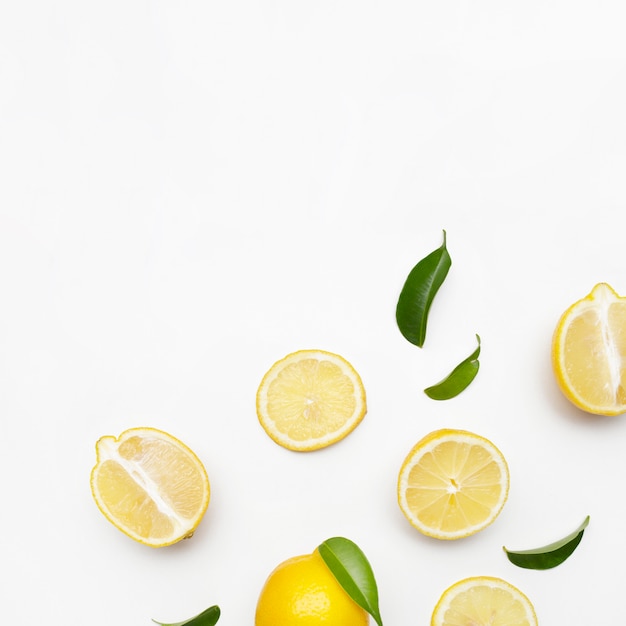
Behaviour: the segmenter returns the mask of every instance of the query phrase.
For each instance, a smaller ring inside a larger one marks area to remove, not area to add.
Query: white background
[[[4,2],[0,10],[0,469],[2,501],[0,575],[3,620],[14,626],[40,623],[136,626],[188,618],[215,603],[223,610],[220,625],[252,625],[259,589],[274,566],[287,557],[312,551],[323,539],[340,534],[358,542],[376,571],[385,626],[426,625],[440,593],[459,578],[479,574],[501,576],[522,589],[534,603],[541,625],[616,623],[623,614],[625,419],[588,417],[568,404],[555,386],[549,359],[552,332],[562,311],[602,280],[626,294],[624,231],[626,199],[626,12],[621,1],[336,1],[298,2],[294,0],[53,2]],[[213,492],[207,515],[192,539],[157,551],[135,543],[106,522],[92,500],[88,483],[98,437],[142,425],[164,428],[194,448],[208,470]],[[421,536],[403,517],[396,503],[396,476],[406,454],[420,437],[442,426],[468,429],[490,438],[505,454],[512,474],[509,501],[493,526],[466,540],[446,543]],[[363,377],[370,409],[363,423],[345,440],[320,452],[301,454],[281,449],[266,436],[255,416],[255,393],[262,376],[275,360],[301,348],[323,348],[347,357]],[[440,245],[445,228],[453,266],[432,308],[424,349],[404,341],[395,324],[395,304],[404,279],[416,261]],[[501,548],[532,548],[572,532],[588,513],[592,520],[578,549],[564,565],[546,572],[520,570],[507,561]],[[482,337],[481,371],[467,392],[448,402],[433,402],[422,393],[474,349],[476,332]]]

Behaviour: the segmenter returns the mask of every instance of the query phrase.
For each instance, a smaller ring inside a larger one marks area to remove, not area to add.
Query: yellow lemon
[[[369,620],[367,612],[355,603],[341,586],[325,563],[317,550],[311,554],[290,558],[279,565],[271,572],[261,591],[256,608],[255,626],[368,626]]]
[[[362,420],[366,412],[365,391],[360,377],[352,365],[341,356],[321,350],[302,350],[288,355],[274,364],[264,376],[257,392],[256,405],[258,418],[266,433],[279,445],[294,451],[310,451],[328,446],[346,437]]]
[[[557,382],[564,395],[576,406],[589,413],[601,415],[617,415],[626,412],[626,297],[620,297],[607,283],[600,283],[585,297],[571,305],[561,316],[554,333],[552,345],[552,363]]]
[[[417,443],[410,452],[403,463],[399,474],[397,491],[400,508],[411,524],[426,535],[440,539],[456,539],[476,533],[492,523],[499,514],[508,496],[509,482],[509,471],[504,457],[495,445],[483,437],[463,430],[443,429],[432,432]]]
[[[208,506],[210,494],[209,480],[205,468],[193,451],[173,436],[153,428],[135,428],[124,431],[119,437],[103,436],[96,444],[96,464],[91,473],[91,488],[96,504],[107,519],[122,532],[139,542],[154,547],[166,546],[191,536],[201,520]]]
[[[499,578],[482,576],[464,579],[454,584],[443,593],[433,612],[430,626],[537,626],[538,622],[534,608],[528,598],[518,589],[509,583]]]

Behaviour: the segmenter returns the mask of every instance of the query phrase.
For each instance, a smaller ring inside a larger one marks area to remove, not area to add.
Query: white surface
[[[427,624],[440,593],[459,578],[482,574],[502,576],[530,596],[542,624],[611,624],[622,611],[623,577],[619,573],[626,551],[623,497],[625,419],[588,418],[568,404],[556,389],[549,363],[551,333],[562,310],[603,280],[625,294],[626,51],[623,2],[601,2],[316,2],[43,2],[5,2],[0,9],[0,376],[1,574],[3,619],[14,626],[40,623],[136,626],[157,619],[176,622],[217,603],[222,610],[221,626],[253,624],[257,595],[269,571],[287,556],[308,552],[331,535],[347,535],[363,548],[376,572],[385,626]],[[145,548],[116,531],[97,510],[87,485],[97,437],[142,424],[164,428],[193,447],[207,467],[214,491],[207,515],[193,539],[163,550]],[[466,428],[488,437],[506,454],[512,475],[510,498],[493,526],[471,538],[452,543],[426,539],[408,525],[395,502],[396,476],[406,453],[422,435],[442,426]],[[254,404],[258,382],[275,359],[307,346],[339,352],[353,363],[366,384],[369,412],[362,424],[343,442],[314,454],[291,453],[273,444],[257,423]],[[444,227],[454,265],[433,306],[425,347],[421,350],[404,341],[395,324],[395,303],[406,274],[421,257],[440,245]],[[529,548],[558,539],[575,528],[588,513],[592,521],[578,550],[565,564],[547,573],[521,570],[508,563],[500,547]],[[469,390],[454,400],[437,404],[421,393],[475,348],[475,332],[482,337],[481,371]]]

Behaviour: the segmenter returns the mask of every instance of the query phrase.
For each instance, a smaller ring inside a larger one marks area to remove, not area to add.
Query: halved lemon
[[[552,363],[557,382],[564,395],[576,406],[589,413],[601,415],[617,415],[626,412],[626,297],[620,297],[607,283],[598,283],[589,294],[569,307],[562,315],[555,330],[552,345]]]
[[[443,429],[432,432],[415,445],[404,461],[399,474],[397,492],[401,510],[412,525],[426,535],[440,539],[456,539],[474,534],[492,523],[501,511],[508,496],[509,484],[509,471],[505,458],[496,446],[484,437],[463,430]]]
[[[135,428],[124,431],[119,437],[105,436],[96,442],[96,463],[91,473],[91,490],[97,505],[106,518],[121,531],[138,542],[154,547],[167,546],[191,536],[203,517],[209,503],[210,487],[206,470],[194,452],[175,437],[158,429],[150,428]]]
[[[534,608],[527,596],[511,584],[499,578],[482,576],[467,578],[454,584],[443,593],[434,610],[430,626],[537,626],[538,622]]]
[[[360,376],[351,364],[341,356],[321,350],[301,350],[288,355],[274,364],[264,376],[257,392],[256,405],[258,418],[266,433],[278,444],[288,449],[298,451],[311,451],[328,446],[346,437],[362,420],[366,412],[365,392]]]

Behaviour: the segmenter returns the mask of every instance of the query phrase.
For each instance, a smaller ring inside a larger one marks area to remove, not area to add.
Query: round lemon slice
[[[279,445],[294,451],[312,451],[328,446],[346,437],[362,420],[366,412],[365,392],[360,376],[348,361],[336,354],[320,350],[302,350],[288,355],[274,364],[264,376],[257,392],[256,405],[258,418],[266,433]]]
[[[571,305],[561,316],[554,333],[552,345],[552,363],[557,382],[564,395],[577,407],[589,413],[601,415],[617,415],[626,412],[626,297],[620,297],[607,283],[600,283],[585,297]]]
[[[406,458],[399,473],[397,493],[401,510],[412,525],[426,535],[440,539],[452,540],[471,535],[483,529],[494,521],[501,511],[508,496],[509,482],[509,471],[504,457],[495,445],[483,437],[463,430],[443,429],[432,432],[417,443]]]
[[[534,608],[526,595],[509,583],[499,578],[482,576],[464,579],[449,587],[442,595],[433,612],[430,626],[459,626],[463,625],[480,626],[537,626],[538,622]]]
[[[119,437],[107,436],[100,438],[96,444],[97,461],[91,473],[91,488],[96,504],[107,519],[122,532],[139,542],[154,547],[167,546],[191,536],[201,520],[208,506],[210,495],[210,487],[206,470],[194,452],[173,436],[153,428],[134,428],[124,431]]]

